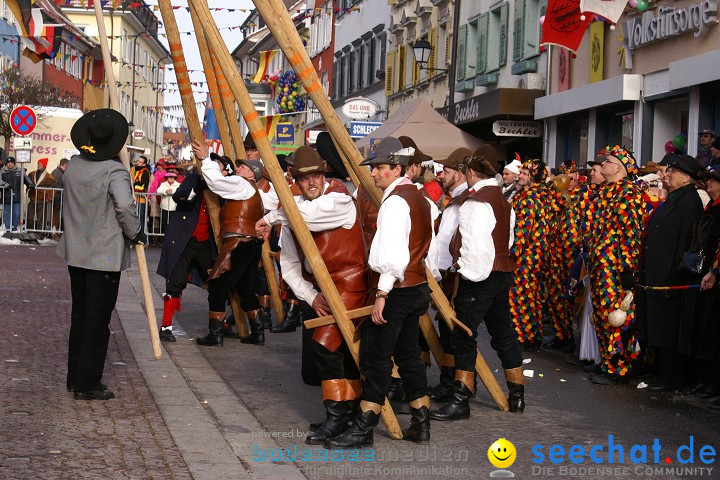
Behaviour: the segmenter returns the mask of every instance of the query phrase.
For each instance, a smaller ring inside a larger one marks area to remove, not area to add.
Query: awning
[[[683,88],[704,83],[720,80],[720,63],[718,60],[720,54],[720,50],[715,50],[706,53],[670,63],[669,67],[670,73],[670,88],[675,89]]]
[[[504,118],[511,117],[524,117],[533,118],[535,100],[545,94],[544,90],[511,88],[497,88],[484,93],[456,103],[455,108],[455,124],[459,125],[479,121],[492,120],[500,117]],[[443,107],[437,111],[447,118],[448,112],[448,107]]]
[[[535,119],[543,119],[612,104],[624,101],[636,101],[640,99],[643,86],[643,76],[638,74],[628,74],[617,76],[603,81],[597,82],[539,98],[535,102]]]

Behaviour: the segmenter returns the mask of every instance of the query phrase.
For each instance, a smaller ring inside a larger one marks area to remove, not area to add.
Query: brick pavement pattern
[[[54,246],[12,246],[0,245],[0,417],[0,479],[110,478],[115,479],[186,479],[192,477],[164,422],[137,365],[115,312],[110,326],[111,336],[103,381],[118,397],[109,401],[75,401],[65,387],[68,336],[71,310],[69,276],[65,264],[55,253]]]

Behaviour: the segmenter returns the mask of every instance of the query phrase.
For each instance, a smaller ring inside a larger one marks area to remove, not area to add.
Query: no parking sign
[[[10,126],[14,133],[21,136],[26,136],[31,134],[35,129],[37,125],[37,118],[34,110],[28,106],[22,105],[13,109],[10,115]]]

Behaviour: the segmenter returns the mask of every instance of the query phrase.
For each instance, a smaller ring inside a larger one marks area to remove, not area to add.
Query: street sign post
[[[26,136],[31,134],[35,129],[37,125],[37,118],[34,110],[28,106],[22,105],[13,109],[10,115],[10,126],[14,133],[21,136]]]

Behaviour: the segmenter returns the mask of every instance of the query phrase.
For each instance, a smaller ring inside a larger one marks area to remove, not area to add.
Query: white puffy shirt
[[[459,205],[454,204],[446,207],[442,215],[436,238],[438,253],[438,268],[441,270],[448,270],[452,265],[452,256],[449,249],[450,243],[458,227],[459,217],[458,218]],[[455,198],[467,190],[468,187],[465,181],[454,188],[451,194],[451,198]]]
[[[496,224],[494,213],[490,204],[477,201],[466,201],[459,207],[459,227],[462,238],[458,263],[458,271],[463,278],[473,282],[479,282],[487,279],[491,272],[495,257],[494,243],[492,237],[492,232]],[[478,181],[471,189],[471,192],[475,192],[486,186],[498,186],[495,178]],[[515,212],[511,209],[509,247],[514,243],[514,237]]]
[[[377,230],[371,245],[368,263],[371,269],[380,274],[378,289],[385,292],[391,292],[396,281],[404,280],[404,273],[410,260],[409,241],[411,226],[409,205],[402,197],[395,195],[389,196],[398,185],[413,184],[407,177],[401,177],[393,182],[384,192],[377,218]],[[437,266],[437,250],[434,231],[431,227],[432,237],[425,263],[436,279],[440,278]],[[431,217],[431,226],[435,219]]]
[[[302,197],[295,197],[298,202],[298,208],[310,231],[315,232],[320,232],[342,227],[348,229],[352,228],[356,221],[356,210],[354,202],[351,196],[337,192],[322,195],[314,200],[306,200]],[[311,304],[319,292],[314,288],[312,283],[302,277],[302,267],[292,231],[281,209],[269,213],[264,217],[268,222],[274,224],[278,223],[282,224],[282,232],[280,236],[280,245],[281,249],[280,262],[283,278],[299,299]],[[306,260],[305,269],[312,274],[311,268]],[[326,182],[324,190],[330,185]]]
[[[213,159],[207,158],[202,161],[202,174],[210,190],[226,200],[246,200],[250,198],[255,194],[256,190],[246,179],[238,175],[223,177],[219,166]]]

